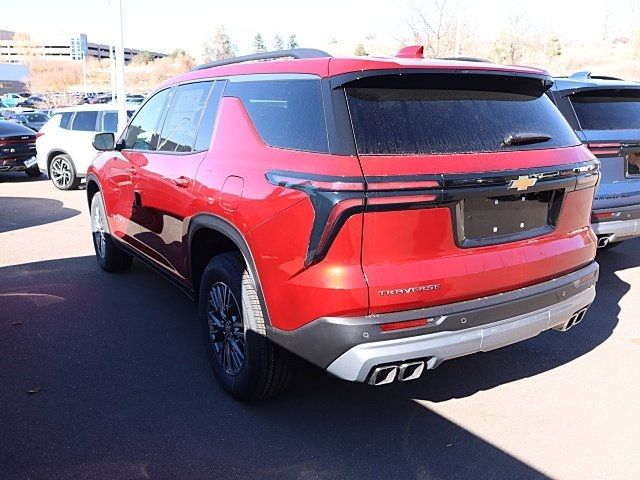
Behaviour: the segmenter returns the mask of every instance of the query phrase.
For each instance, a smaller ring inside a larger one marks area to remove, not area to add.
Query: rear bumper
[[[342,379],[363,382],[376,366],[418,360],[424,360],[427,368],[434,368],[444,360],[482,351],[487,351],[530,338],[550,328],[563,329],[594,301],[599,268],[597,263],[593,262],[579,270],[552,280],[513,291],[469,301],[423,309],[362,317],[328,317],[319,319],[293,332],[269,330],[268,335],[274,342],[295,353]],[[380,329],[380,324],[427,318],[427,326],[385,332]]]
[[[0,172],[20,171],[24,171],[37,165],[36,157],[27,157],[29,158],[11,159],[5,159],[7,160],[0,159]]]
[[[640,235],[640,206],[636,205],[634,206],[611,209],[594,210],[594,214],[611,213],[612,218],[593,222],[591,226],[598,237],[607,237],[609,242],[616,242],[632,238]]]

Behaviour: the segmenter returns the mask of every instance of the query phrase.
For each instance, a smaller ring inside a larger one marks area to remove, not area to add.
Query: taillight
[[[385,323],[380,325],[382,331],[393,331],[402,329],[413,328],[427,325],[430,319],[423,318],[421,319],[412,320],[397,322],[389,323]]]
[[[593,213],[592,215],[592,219],[595,220],[604,220],[609,219],[620,216],[620,212],[599,212],[597,213]]]
[[[619,155],[621,152],[622,144],[619,142],[609,142],[605,143],[587,143],[586,145],[594,155],[599,156],[604,156]]]
[[[39,138],[44,135],[44,132],[36,132],[35,137],[36,139]]]

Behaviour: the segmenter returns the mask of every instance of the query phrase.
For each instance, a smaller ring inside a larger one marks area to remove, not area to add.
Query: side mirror
[[[95,135],[92,144],[95,149],[99,151],[110,151],[115,149],[115,137],[113,133],[109,132],[103,132]]]

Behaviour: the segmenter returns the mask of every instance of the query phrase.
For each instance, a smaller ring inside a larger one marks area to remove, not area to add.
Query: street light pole
[[[115,7],[115,20],[116,24],[115,55],[116,73],[117,95],[118,127],[119,132],[124,131],[127,123],[125,88],[124,64],[124,54],[122,4],[122,0],[112,0]]]

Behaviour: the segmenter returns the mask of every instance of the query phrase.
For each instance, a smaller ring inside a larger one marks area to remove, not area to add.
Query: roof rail
[[[326,52],[317,49],[301,48],[292,49],[257,53],[236,57],[229,58],[212,62],[197,66],[193,70],[201,70],[221,66],[263,60],[271,60],[281,58],[307,59],[314,58],[329,58],[332,56]]]
[[[439,57],[436,59],[443,60],[448,60],[461,61],[474,62],[491,63],[491,61],[489,60],[476,57],[460,56],[454,56],[450,57]]]

